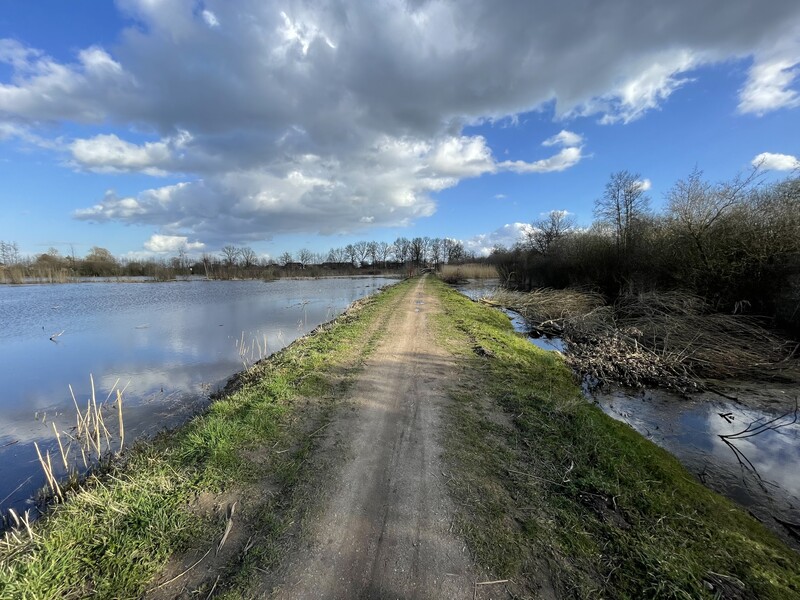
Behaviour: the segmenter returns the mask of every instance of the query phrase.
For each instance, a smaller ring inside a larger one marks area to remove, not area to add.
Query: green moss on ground
[[[436,280],[429,284],[445,308],[436,323],[439,340],[458,357],[462,375],[453,390],[446,444],[447,458],[455,475],[448,481],[458,507],[457,522],[476,558],[500,577],[515,580],[518,593],[537,595],[543,584],[558,596],[628,598],[800,598],[800,557],[741,509],[701,485],[668,453],[582,399],[572,375],[558,355],[538,349],[514,331],[506,316],[494,309],[471,301]]]

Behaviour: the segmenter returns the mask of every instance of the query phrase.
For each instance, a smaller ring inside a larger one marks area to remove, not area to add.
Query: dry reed
[[[459,283],[471,279],[493,279],[499,277],[496,268],[492,265],[477,263],[469,263],[461,265],[443,265],[438,269],[439,277],[444,281],[448,283]]]
[[[240,339],[236,340],[235,344],[241,361],[245,371],[248,371],[258,362],[269,356],[270,353],[266,334],[263,334],[261,338],[254,336],[250,339],[249,344],[245,339],[245,335],[243,330]],[[279,331],[279,336],[282,335]]]
[[[580,371],[600,382],[615,382],[634,387],[656,385],[686,392],[700,388],[704,378],[737,378],[762,379],[780,375],[788,343],[762,327],[757,320],[746,316],[715,313],[701,298],[680,292],[646,293],[621,297],[613,306],[604,305],[600,295],[574,290],[537,290],[526,294],[498,290],[490,302],[520,312],[536,333],[560,336],[568,345],[567,360]]]
[[[85,412],[80,409],[71,384],[69,388],[76,413],[76,424],[72,433],[59,430],[52,420],[51,425],[64,469],[68,477],[74,476],[76,472],[75,467],[78,463],[78,452],[84,469],[88,469],[90,465],[101,461],[107,456],[114,453],[120,454],[124,444],[123,391],[117,388],[119,380],[115,383],[105,401],[98,404],[93,377],[90,375],[91,396],[87,400],[87,406]],[[33,443],[50,492],[53,498],[64,501],[64,494],[52,464],[49,450],[42,452],[37,442]],[[116,407],[119,443],[114,450],[114,436],[105,423],[103,412],[112,394],[116,394]],[[71,441],[65,447],[61,436],[67,437]]]

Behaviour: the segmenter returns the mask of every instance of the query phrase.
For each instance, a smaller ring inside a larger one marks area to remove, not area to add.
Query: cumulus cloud
[[[157,253],[175,253],[183,249],[188,252],[201,250],[205,247],[204,243],[198,241],[194,242],[189,242],[189,238],[185,236],[154,234],[143,244],[146,251]]]
[[[70,146],[70,151],[75,162],[89,170],[100,172],[140,171],[147,174],[156,175],[163,175],[167,173],[155,165],[162,165],[170,159],[170,150],[164,142],[146,143],[140,146],[123,140],[113,134],[99,135],[89,139],[77,139]]]
[[[800,169],[800,159],[791,155],[765,152],[756,156],[750,163],[755,167],[760,167],[767,170],[786,171],[791,171],[796,169]]]
[[[268,239],[273,232],[351,233],[369,226],[408,225],[418,218],[432,215],[436,207],[429,194],[454,186],[461,178],[502,171],[527,172],[559,171],[577,163],[582,157],[580,148],[565,148],[555,155],[532,163],[496,161],[482,136],[446,136],[431,143],[409,138],[384,138],[363,154],[330,158],[307,154],[280,165],[271,173],[259,168],[221,173],[206,179],[146,190],[134,197],[120,197],[110,190],[99,204],[75,212],[77,219],[98,222],[114,221],[155,225],[170,233],[191,231],[210,241]],[[114,168],[131,167],[137,160],[140,165],[156,166],[148,161],[164,149],[159,145],[148,153],[146,147],[121,145]],[[117,140],[108,140],[113,149],[119,145]],[[104,139],[99,146],[105,151]]]
[[[463,241],[464,248],[468,251],[480,256],[488,256],[494,248],[499,247],[511,248],[518,242],[522,241],[526,234],[533,229],[529,224],[516,222],[517,223],[506,224],[499,228],[491,232],[477,235]]]
[[[181,186],[154,187],[124,198],[111,194],[77,213],[78,218],[151,224],[165,235],[199,235],[204,240],[264,239],[282,230],[340,232],[366,227],[401,225],[434,213],[434,194],[466,178],[507,171],[530,174],[564,171],[583,159],[583,136],[566,128],[543,142],[551,151],[529,162],[510,156],[498,161],[484,138],[464,133],[464,124],[505,118],[512,128],[521,112],[553,107],[557,118],[587,115],[609,124],[631,122],[660,107],[705,64],[749,57],[753,60],[740,95],[740,111],[760,113],[795,104],[796,44],[800,5],[789,0],[764,3],[730,0],[723,11],[686,0],[644,5],[636,0],[586,4],[576,21],[572,5],[519,2],[502,10],[482,0],[405,1],[339,4],[325,0],[300,0],[281,10],[263,1],[117,0],[131,24],[111,48],[92,46],[78,50],[73,60],[61,62],[19,41],[0,40],[0,60],[11,74],[0,81],[0,122],[39,136],[41,124],[80,123],[88,135],[62,144],[71,164],[88,171],[180,175],[186,180]]]
[[[651,189],[652,187],[652,183],[650,179],[649,178],[645,178],[637,182],[638,183],[641,190],[641,191],[645,192]]]

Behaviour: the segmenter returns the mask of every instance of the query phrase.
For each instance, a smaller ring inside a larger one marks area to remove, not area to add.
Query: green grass
[[[800,597],[800,557],[730,501],[704,488],[671,456],[622,423],[618,423],[582,399],[572,376],[558,355],[538,349],[513,330],[507,318],[499,311],[474,303],[439,282],[431,281],[428,286],[440,297],[444,310],[436,322],[438,339],[458,356],[462,376],[453,387],[445,454],[455,474],[448,484],[459,508],[456,521],[476,558],[501,578],[513,579],[525,594],[535,595],[538,585],[544,581],[560,596],[583,598],[712,598],[724,580],[735,590],[741,581],[745,589],[725,597],[788,599]]]
[[[192,508],[200,493],[217,494],[237,489],[244,497],[266,481],[276,493],[250,493],[243,515],[259,542],[242,561],[228,567],[221,591],[246,587],[251,569],[268,567],[276,561],[294,519],[306,508],[317,474],[308,464],[317,439],[308,433],[329,420],[352,377],[385,329],[381,327],[409,285],[404,282],[362,302],[360,308],[343,316],[258,365],[242,377],[238,386],[185,426],[130,451],[125,464],[115,465],[109,472],[90,479],[34,526],[34,540],[19,532],[20,541],[9,540],[0,549],[0,599],[43,600],[92,596],[100,598],[139,598],[172,554],[191,548],[209,548],[219,540],[224,521]],[[272,448],[288,449],[279,453]]]

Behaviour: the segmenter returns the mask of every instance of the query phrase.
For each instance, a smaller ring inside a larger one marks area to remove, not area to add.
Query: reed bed
[[[495,267],[492,265],[477,263],[470,263],[461,265],[442,265],[439,269],[438,273],[440,278],[447,283],[460,283],[470,279],[492,279],[498,277],[498,273]]]
[[[732,378],[767,379],[782,375],[794,346],[761,326],[758,320],[751,317],[714,312],[701,298],[681,292],[645,293],[621,297],[613,306],[605,305],[599,295],[584,291],[544,289],[526,293],[498,291],[489,302],[520,312],[536,333],[561,337],[568,346],[567,359],[574,367],[598,382],[617,382],[633,387],[656,385],[686,392],[702,388],[703,380]]]

